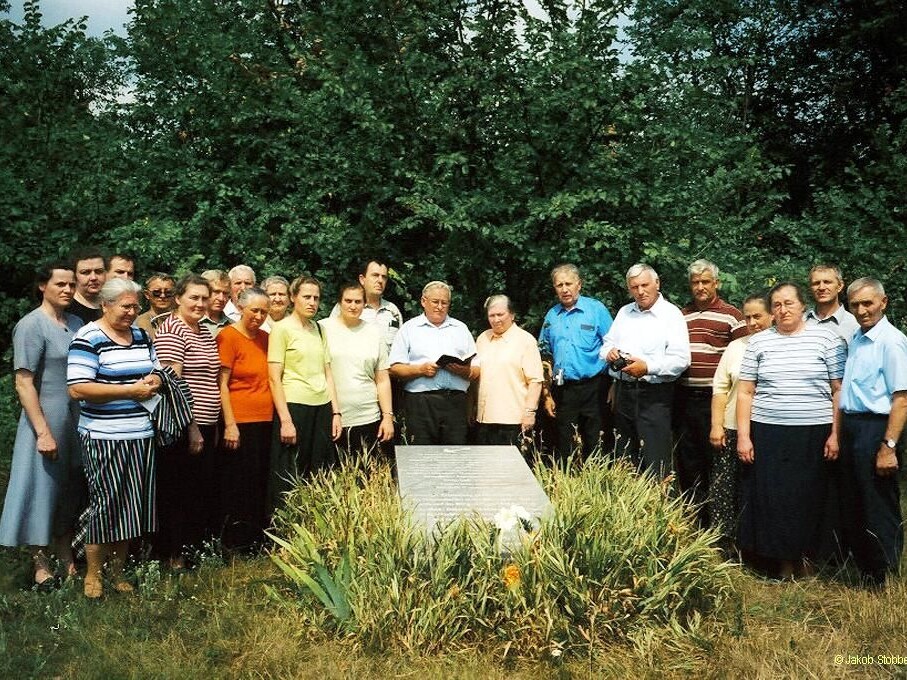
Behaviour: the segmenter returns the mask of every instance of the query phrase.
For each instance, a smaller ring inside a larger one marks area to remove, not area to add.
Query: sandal
[[[35,581],[35,582],[32,588],[35,592],[44,593],[50,593],[60,587],[60,583],[57,577],[53,575],[50,575],[40,581]]]
[[[85,596],[90,599],[99,599],[103,594],[103,582],[98,578],[85,577],[83,592]]]
[[[116,592],[123,594],[129,594],[133,593],[135,589],[132,584],[125,580],[120,580],[115,582],[113,587]]]

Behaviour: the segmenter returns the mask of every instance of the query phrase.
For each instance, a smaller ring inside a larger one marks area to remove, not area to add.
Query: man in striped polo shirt
[[[682,375],[675,395],[676,467],[680,489],[693,502],[699,505],[699,522],[704,527],[709,525],[707,501],[713,451],[709,442],[713,377],[724,350],[731,341],[746,335],[746,327],[742,313],[719,297],[720,280],[718,267],[708,260],[700,259],[692,263],[688,270],[692,301],[682,309],[689,333],[691,360],[690,368]]]

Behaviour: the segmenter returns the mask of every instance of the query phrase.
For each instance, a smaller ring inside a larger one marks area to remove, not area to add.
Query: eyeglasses
[[[148,292],[152,297],[159,298],[170,298],[174,297],[174,292],[171,290],[149,290]]]

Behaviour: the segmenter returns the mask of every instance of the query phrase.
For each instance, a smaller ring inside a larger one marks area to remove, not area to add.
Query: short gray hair
[[[270,299],[263,289],[253,286],[245,288],[241,291],[237,298],[236,306],[241,309],[245,307],[253,297],[263,297],[268,303],[270,306]]]
[[[230,278],[224,271],[216,269],[211,269],[203,271],[200,276],[211,284],[215,283],[230,284]]]
[[[642,263],[636,263],[627,270],[626,277],[626,282],[629,283],[630,279],[635,278],[645,273],[651,273],[652,277],[657,281],[659,280],[658,274],[654,268],[649,265]]]
[[[862,277],[853,281],[847,288],[847,293],[848,297],[862,289],[868,287],[873,289],[878,295],[885,296],[884,288],[881,282],[877,279],[870,277]]]
[[[704,259],[698,259],[690,264],[688,270],[688,275],[691,279],[694,276],[709,273],[717,281],[719,277],[719,269],[715,264],[708,260]]]
[[[499,304],[505,304],[508,312],[513,314],[513,307],[510,298],[504,294],[495,294],[487,298],[484,304],[484,309],[487,313],[490,308]]]
[[[554,267],[551,272],[552,283],[559,274],[568,273],[574,275],[579,281],[583,281],[579,271],[575,264],[569,263],[561,263]]]
[[[441,288],[447,291],[450,296],[452,292],[452,289],[450,285],[443,281],[435,280],[431,281],[424,286],[422,290],[422,297],[427,297],[429,290],[437,288]]]
[[[256,276],[254,271],[250,266],[243,264],[234,266],[231,270],[230,268],[228,275],[232,284],[234,276],[238,274],[247,274],[251,276],[252,282],[254,286],[256,282]]]
[[[837,266],[829,263],[820,263],[813,266],[809,271],[807,280],[811,283],[812,276],[815,272],[822,271],[831,271],[837,279],[839,283],[843,285],[844,281],[841,269]]]
[[[283,285],[289,290],[290,285],[288,280],[282,276],[277,275],[273,275],[268,277],[262,281],[260,288],[266,291],[270,285],[278,284]]]
[[[112,304],[124,294],[134,294],[138,296],[142,290],[142,286],[130,279],[117,278],[113,278],[106,281],[99,293],[102,304]]]

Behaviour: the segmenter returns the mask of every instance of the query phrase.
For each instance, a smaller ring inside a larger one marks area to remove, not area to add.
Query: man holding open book
[[[479,377],[478,362],[475,358],[476,348],[472,335],[465,324],[449,316],[451,289],[447,282],[431,281],[423,289],[421,298],[422,314],[404,323],[394,340],[389,357],[391,376],[404,382],[406,427],[405,437],[409,444],[419,445],[442,444],[463,445],[467,443],[467,407],[466,392],[471,381]]]

